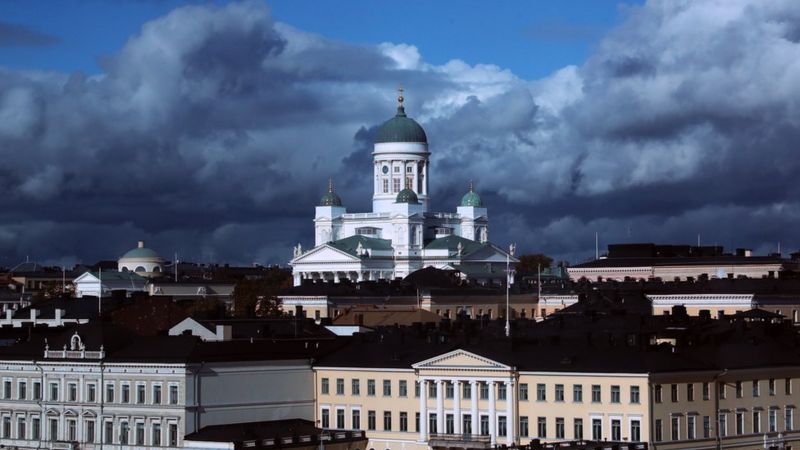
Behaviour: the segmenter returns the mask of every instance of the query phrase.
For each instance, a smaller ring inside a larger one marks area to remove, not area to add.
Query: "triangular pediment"
[[[507,365],[462,349],[458,349],[417,363],[411,366],[416,369],[484,369],[509,370],[512,368]]]
[[[79,283],[80,282],[99,282],[99,279],[90,272],[88,272],[88,271],[74,279],[73,282]]]
[[[507,253],[493,245],[487,245],[469,254],[462,258],[462,261],[467,262],[473,261],[488,262],[506,262]],[[510,262],[517,262],[518,260],[512,256],[510,258]]]
[[[360,258],[338,249],[327,244],[323,244],[314,248],[291,261],[292,264],[298,264],[322,262],[355,262],[360,261]]]

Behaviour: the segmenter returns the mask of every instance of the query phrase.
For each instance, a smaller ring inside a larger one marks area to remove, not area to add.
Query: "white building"
[[[145,247],[144,241],[138,241],[137,247],[126,252],[118,261],[118,270],[121,272],[128,271],[135,272],[141,276],[150,277],[154,277],[162,275],[164,270],[164,260],[152,249]]]
[[[269,342],[223,342],[205,343],[193,336],[164,336],[152,337],[132,336],[112,325],[87,324],[46,339],[38,335],[28,342],[0,349],[0,446],[16,448],[83,449],[119,449],[182,448],[184,436],[205,426],[244,422],[299,418],[312,419],[314,414],[313,377],[309,354],[303,342],[276,344]]]
[[[101,296],[101,291],[103,297],[110,296],[112,291],[125,291],[128,295],[132,292],[145,292],[147,280],[133,272],[127,272],[102,271],[98,272],[86,272],[73,280],[76,297],[93,296],[97,297]]]
[[[430,155],[426,133],[418,123],[406,115],[401,91],[396,115],[380,127],[373,151],[373,212],[348,213],[331,182],[315,213],[315,247],[305,253],[298,244],[290,264],[293,268],[294,284],[299,286],[305,279],[336,281],[346,278],[355,281],[398,278],[428,266],[461,270],[466,275],[504,272],[508,253],[488,241],[489,231],[488,211],[471,185],[455,212],[430,212]]]

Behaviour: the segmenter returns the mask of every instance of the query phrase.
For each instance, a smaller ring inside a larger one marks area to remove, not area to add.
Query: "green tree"
[[[542,254],[527,254],[519,256],[519,262],[517,265],[517,270],[521,272],[532,273],[536,273],[540,265],[542,270],[550,267],[553,261],[552,257]]]
[[[236,282],[233,294],[234,300],[234,315],[238,317],[260,317],[281,315],[282,313],[277,295],[283,289],[291,287],[292,282],[291,273],[283,269],[277,268],[266,268],[262,276],[256,279],[242,279]]]

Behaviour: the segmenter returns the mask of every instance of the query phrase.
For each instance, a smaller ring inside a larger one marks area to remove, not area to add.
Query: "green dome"
[[[149,248],[144,247],[144,241],[139,241],[138,246],[135,248],[125,253],[120,259],[133,258],[152,258],[159,259],[160,257],[155,251]]]
[[[395,203],[403,203],[418,204],[419,202],[417,195],[413,190],[406,188],[399,192],[396,198]]]
[[[406,116],[402,103],[398,108],[396,116],[383,123],[379,129],[375,143],[405,142],[422,143],[427,143],[427,137],[423,128],[414,120]]]
[[[472,191],[469,191],[462,197],[461,202],[461,206],[482,207],[482,202],[480,196],[476,193]]]
[[[334,192],[326,192],[321,198],[320,202],[320,206],[342,206],[342,202],[340,197]]]

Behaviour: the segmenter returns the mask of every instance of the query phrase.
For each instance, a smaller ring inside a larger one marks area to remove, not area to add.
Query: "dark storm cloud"
[[[652,2],[629,10],[623,23],[607,35],[584,64],[563,68],[545,79],[528,81],[494,65],[468,65],[456,59],[440,66],[428,64],[414,46],[406,44],[356,45],[331,40],[271,21],[268,9],[259,2],[184,7],[146,25],[115,54],[103,60],[104,73],[92,76],[0,69],[0,186],[5,194],[0,200],[0,265],[8,265],[29,255],[43,261],[62,262],[116,258],[142,237],[165,256],[201,261],[286,262],[295,243],[311,244],[313,208],[331,177],[350,212],[370,209],[372,141],[381,122],[394,114],[396,86],[406,85],[406,110],[424,125],[431,143],[433,204],[437,210],[453,210],[472,178],[490,210],[493,241],[503,246],[515,240],[522,251],[539,251],[577,261],[593,254],[595,231],[604,244],[617,241],[695,242],[698,232],[703,243],[752,247],[763,252],[800,246],[792,230],[800,217],[797,146],[800,141],[800,32],[800,5],[795,2]]]
[[[16,24],[0,21],[0,47],[32,47],[53,45],[60,40],[53,36]]]

